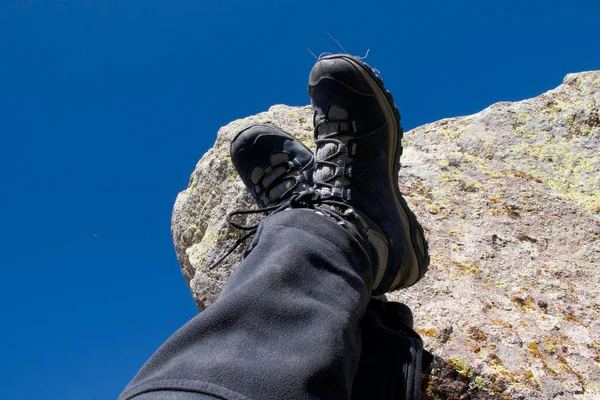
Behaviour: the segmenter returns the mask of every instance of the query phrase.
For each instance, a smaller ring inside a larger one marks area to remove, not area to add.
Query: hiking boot
[[[264,208],[276,206],[293,195],[307,189],[312,186],[312,174],[314,166],[313,155],[309,149],[292,136],[274,127],[265,125],[253,125],[242,130],[232,139],[230,152],[233,165],[247,188],[251,193],[260,208]]]
[[[346,55],[329,55],[318,60],[310,73],[308,89],[314,112],[314,136],[317,147],[315,160],[314,187],[318,191],[324,204],[343,204],[354,210],[366,223],[365,232],[376,256],[373,275],[373,294],[379,294],[411,286],[423,277],[429,265],[428,247],[421,226],[401,195],[398,187],[399,159],[402,152],[401,140],[403,133],[400,123],[400,116],[391,95],[383,86],[383,82],[368,65],[354,57]]]
[[[297,205],[300,200],[306,197],[312,198],[312,175],[314,168],[314,158],[312,152],[294,137],[274,127],[266,125],[252,125],[238,132],[231,143],[230,152],[232,162],[238,174],[258,205],[259,209],[242,210],[235,210],[229,213],[226,218],[230,225],[246,233],[242,235],[215,261],[207,268],[212,269],[218,265],[245,241],[256,233],[259,225],[255,223],[248,225],[235,220],[236,216],[263,213],[268,214],[277,212]],[[251,251],[253,244],[249,245],[244,254],[245,255]]]

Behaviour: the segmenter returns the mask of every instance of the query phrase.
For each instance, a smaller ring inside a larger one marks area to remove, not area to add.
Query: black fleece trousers
[[[307,209],[291,209],[268,216],[262,221],[244,259],[228,280],[218,300],[177,331],[147,362],[120,396],[119,400],[208,399],[405,399],[419,398],[422,341],[403,318],[399,303],[384,303],[371,299],[372,269],[369,250],[366,245],[332,220]]]

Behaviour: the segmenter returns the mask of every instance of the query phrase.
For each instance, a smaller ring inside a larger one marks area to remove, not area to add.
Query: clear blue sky
[[[177,193],[185,188],[196,162],[212,144],[220,125],[265,110],[273,104],[307,105],[306,80],[314,60],[306,48],[316,53],[339,50],[326,34],[332,33],[351,54],[363,54],[370,48],[369,62],[379,69],[401,110],[406,129],[446,117],[474,113],[495,102],[532,97],[558,85],[566,73],[600,68],[598,1],[468,1],[180,0],[86,0],[0,0],[0,207],[2,225],[0,235],[1,398],[6,399],[114,399],[148,357],[172,333],[197,312],[177,263],[170,235],[170,214]]]

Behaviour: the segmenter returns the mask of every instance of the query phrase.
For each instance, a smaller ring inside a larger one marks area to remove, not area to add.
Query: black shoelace
[[[305,198],[305,196],[299,196],[302,192],[295,196],[291,194],[301,185],[308,180],[303,172],[294,171],[293,168],[298,167],[293,160],[285,162],[287,169],[278,176],[270,177],[268,173],[261,179],[263,180],[267,178],[272,179],[270,183],[255,193],[264,205],[265,200],[261,193],[264,193],[269,202],[284,199],[283,203],[278,203],[273,205],[257,209],[245,210],[235,210],[226,216],[227,223],[241,231],[246,231],[219,259],[209,266],[209,269],[213,269],[225,259],[245,241],[256,233],[259,223],[248,225],[241,224],[234,221],[234,217],[241,215],[248,215],[262,213],[266,215],[280,211],[295,204]],[[283,186],[286,188],[276,199],[272,200],[269,195],[272,190]],[[281,164],[278,164],[270,168],[273,174]],[[288,196],[290,198],[285,200]]]
[[[228,214],[226,218],[227,222],[232,226],[242,231],[246,231],[246,233],[236,240],[236,241],[222,256],[208,268],[213,269],[225,259],[246,240],[255,234],[258,229],[259,223],[248,225],[241,224],[233,220],[237,215],[246,215],[262,213],[266,215],[274,214],[289,208],[313,208],[315,204],[319,201],[320,193],[311,188],[292,195],[281,203],[268,207],[250,210],[235,210]]]

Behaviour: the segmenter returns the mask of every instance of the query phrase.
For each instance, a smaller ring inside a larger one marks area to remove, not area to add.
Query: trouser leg
[[[178,392],[187,396],[195,393],[230,399],[244,398],[265,399],[349,399],[361,352],[360,323],[370,298],[372,281],[370,253],[366,245],[332,220],[305,209],[292,209],[272,215],[264,219],[253,241],[251,251],[228,280],[217,302],[205,310],[178,331],[154,354],[122,394],[121,399],[129,399],[143,393],[138,399],[160,399]]]
[[[373,299],[369,304],[360,326],[363,347],[359,367],[353,383],[352,400],[366,400],[401,399],[410,400],[421,399],[422,369],[423,365],[428,366],[430,360],[422,358],[423,354],[423,344],[421,338],[412,328],[412,314],[409,308],[404,304]]]

